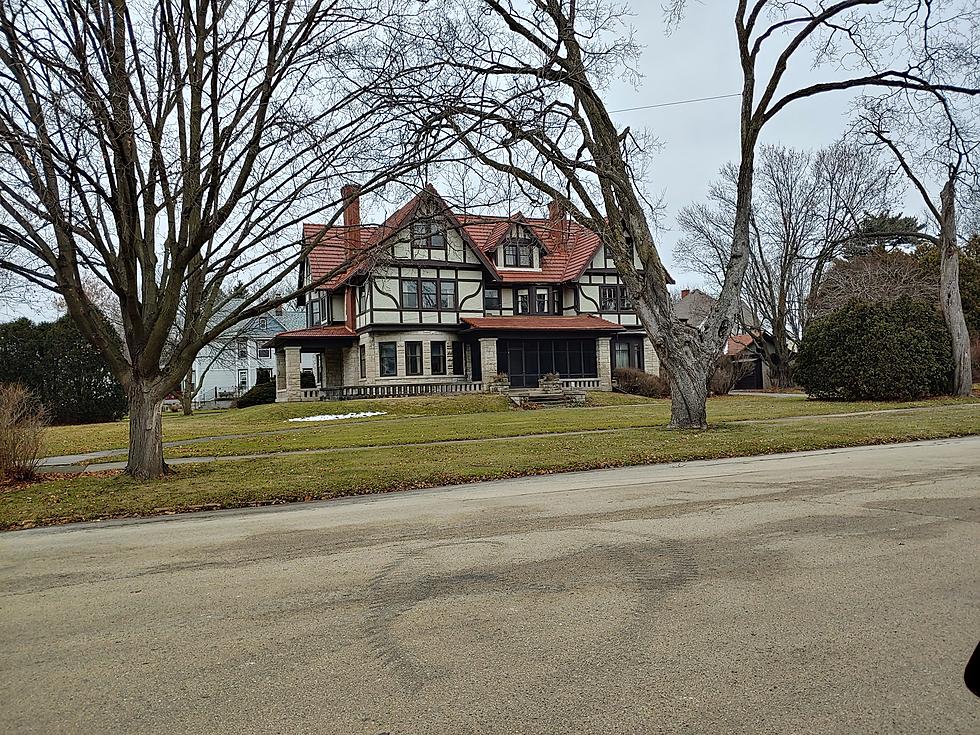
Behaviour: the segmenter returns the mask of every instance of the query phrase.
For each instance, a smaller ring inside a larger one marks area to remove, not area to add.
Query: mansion
[[[289,401],[485,391],[498,387],[535,389],[543,375],[556,373],[565,387],[589,390],[612,390],[612,370],[623,366],[659,373],[659,361],[637,318],[610,256],[595,233],[577,224],[553,203],[546,218],[455,214],[430,185],[379,225],[361,223],[357,188],[345,187],[342,226],[304,225],[304,242],[315,245],[300,270],[301,284],[319,281],[336,272],[300,304],[306,308],[306,327],[278,333],[263,346],[276,350],[277,401]],[[300,376],[305,356],[315,355],[317,388],[301,387]]]

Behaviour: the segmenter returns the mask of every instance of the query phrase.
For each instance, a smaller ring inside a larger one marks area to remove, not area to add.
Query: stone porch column
[[[493,337],[479,338],[482,381],[487,387],[498,372],[497,365],[497,338]]]
[[[596,339],[597,372],[599,384],[599,390],[606,391],[612,391],[611,351],[611,339],[606,337]]]
[[[286,402],[302,401],[301,380],[301,372],[302,368],[301,359],[301,347],[284,347],[285,356],[284,363]]]
[[[286,357],[283,348],[276,348],[275,354],[276,372],[276,402],[284,402],[287,400],[286,393]]]

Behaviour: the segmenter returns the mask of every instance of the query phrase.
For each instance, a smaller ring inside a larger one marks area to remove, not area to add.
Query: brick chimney
[[[345,254],[349,257],[360,249],[361,242],[360,213],[360,186],[353,184],[348,184],[341,187],[341,194],[344,204],[343,217],[345,248]]]
[[[681,298],[683,298],[687,297],[690,293],[690,289],[682,289],[681,292]]]

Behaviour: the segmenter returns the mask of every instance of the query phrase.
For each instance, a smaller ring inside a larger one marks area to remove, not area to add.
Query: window
[[[248,359],[248,344],[246,340],[239,340],[237,344],[237,355],[239,359]]]
[[[632,310],[632,303],[627,290],[625,286],[619,285],[606,285],[600,287],[600,311],[607,312],[627,312]]]
[[[401,309],[442,310],[455,310],[457,306],[457,283],[453,280],[429,279],[401,279]]]
[[[549,309],[548,304],[549,300],[548,296],[549,296],[547,289],[536,289],[535,298],[536,299],[535,306],[536,313],[543,314],[549,313]]]
[[[243,389],[247,388],[248,374],[248,370],[238,370],[238,386]]]
[[[434,280],[420,280],[422,299],[421,301],[423,309],[433,310],[437,309],[438,301],[437,297],[438,289],[438,281]]]
[[[630,353],[629,344],[622,342],[618,342],[614,344],[614,368],[627,368],[632,367],[630,364]]]
[[[396,343],[392,342],[383,342],[379,344],[379,359],[380,375],[384,377],[397,376],[397,354]]]
[[[359,370],[361,380],[366,378],[366,345],[359,345]]]
[[[266,359],[271,357],[271,348],[261,347],[258,350],[258,357],[261,358],[266,358]]]
[[[261,317],[259,320],[259,329],[263,331],[268,329],[268,317]]]
[[[447,244],[446,229],[444,223],[433,219],[420,219],[413,222],[411,226],[412,254],[413,258],[418,259],[447,261]]]
[[[452,344],[453,374],[456,375],[465,375],[465,355],[463,342],[455,341]]]
[[[415,280],[401,280],[401,307],[404,309],[415,309],[419,308],[418,293],[419,283]]]
[[[406,373],[409,375],[421,375],[423,371],[422,349],[423,343],[418,341],[410,341],[405,343],[406,367]]]
[[[622,338],[613,340],[613,368],[626,368],[643,369],[643,345],[641,339],[629,339]]]
[[[515,292],[515,308],[517,314],[525,314],[529,313],[529,293],[526,291]]]
[[[499,310],[502,308],[501,299],[501,293],[499,287],[486,287],[484,291],[484,306],[486,310]]]
[[[445,310],[454,310],[456,307],[456,281],[439,281],[440,297],[439,308]]]
[[[311,326],[315,326],[320,324],[322,320],[322,301],[319,299],[315,299],[311,301]]]
[[[446,375],[446,342],[442,341],[435,341],[430,343],[431,371],[432,375]]]
[[[503,246],[504,254],[504,267],[512,267],[529,268],[533,267],[533,252],[535,245],[530,239],[513,238],[506,241]]]
[[[367,287],[363,286],[357,289],[358,299],[358,309],[359,313],[363,313],[367,311],[368,295]]]

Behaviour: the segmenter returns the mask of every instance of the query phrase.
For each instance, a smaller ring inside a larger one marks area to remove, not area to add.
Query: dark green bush
[[[312,370],[302,370],[300,377],[300,387],[304,389],[311,389],[316,388],[316,378]]]
[[[112,374],[101,353],[89,344],[67,315],[54,322],[35,324],[26,318],[0,325],[0,382],[22,384],[42,402],[53,424],[71,424],[101,422],[118,420],[125,414],[128,404],[124,391]]]
[[[910,400],[949,392],[953,367],[951,341],[944,321],[932,306],[906,298],[886,303],[872,303],[852,300],[838,310],[813,322],[807,329],[800,346],[795,373],[796,380],[807,393],[817,398],[848,400]]]
[[[255,385],[237,400],[236,405],[239,408],[243,408],[256,405],[274,403],[276,399],[276,385],[274,381],[266,381]]]
[[[613,373],[617,388],[624,393],[655,398],[664,398],[670,395],[669,385],[666,380],[657,375],[649,374],[641,370],[633,368],[617,368]]]

